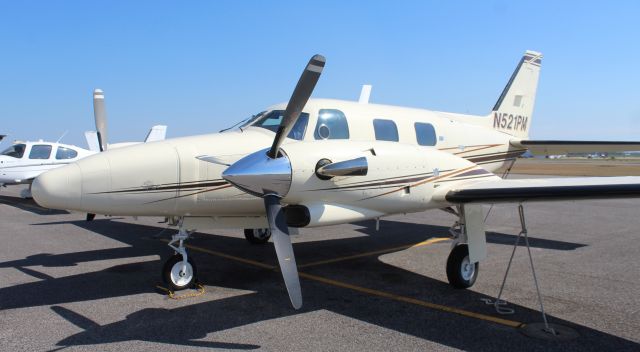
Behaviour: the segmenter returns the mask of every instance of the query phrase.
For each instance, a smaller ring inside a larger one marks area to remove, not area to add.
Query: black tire
[[[244,229],[244,234],[246,239],[252,244],[264,244],[268,242],[271,236],[270,229]]]
[[[471,287],[475,282],[477,278],[479,269],[479,263],[475,263],[474,267],[470,267],[469,258],[468,259],[469,253],[467,244],[460,244],[453,248],[448,258],[446,267],[447,277],[450,285],[457,289],[465,289]]]
[[[189,267],[190,265],[191,272],[191,276],[185,279],[177,280],[176,276],[171,274],[174,269],[175,265],[181,265],[182,259],[182,255],[176,254],[170,258],[166,261],[163,267],[162,274],[163,281],[168,285],[170,290],[175,291],[190,288],[195,286],[197,274],[197,269],[194,262],[190,256],[187,260],[189,266],[188,267],[187,271],[189,271]],[[175,267],[176,271],[179,267]]]

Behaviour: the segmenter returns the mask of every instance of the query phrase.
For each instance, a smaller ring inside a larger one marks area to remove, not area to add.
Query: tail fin
[[[144,142],[150,142],[164,140],[166,135],[167,126],[163,125],[154,125],[149,131],[146,137]]]
[[[100,152],[100,145],[97,133],[96,131],[86,131],[85,134],[85,139],[86,139],[89,150],[96,152]]]
[[[493,124],[493,128],[521,138],[527,138],[529,134],[529,127],[531,123],[531,118],[534,106],[537,87],[541,63],[542,54],[534,51],[526,51],[499,98],[492,110]]]

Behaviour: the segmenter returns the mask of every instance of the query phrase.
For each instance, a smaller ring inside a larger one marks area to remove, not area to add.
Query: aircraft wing
[[[482,181],[460,185],[455,185],[437,192],[438,198],[443,198],[448,202],[456,204],[471,203],[506,203],[530,201],[551,201],[589,199],[624,198],[640,198],[640,176],[628,176],[626,177],[588,177],[566,178],[544,178]]]
[[[532,154],[549,155],[573,153],[615,152],[640,151],[640,142],[628,141],[577,141],[555,140],[514,140],[509,143],[518,148],[528,148]]]

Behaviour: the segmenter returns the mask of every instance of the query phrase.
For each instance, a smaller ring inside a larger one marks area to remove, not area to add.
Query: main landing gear
[[[457,207],[457,209],[449,208],[444,209],[445,211],[458,216],[459,220],[449,229],[453,239],[452,249],[447,259],[446,268],[447,277],[450,285],[457,289],[465,289],[473,286],[477,278],[479,270],[479,263],[476,259],[475,263],[470,260],[470,253],[468,243],[470,239],[469,232],[473,227],[473,233],[477,233],[478,224],[469,224],[469,227],[465,225],[465,212],[463,207]],[[483,227],[480,231],[483,238],[485,237]],[[474,236],[475,240],[479,236]]]
[[[176,253],[166,261],[163,267],[162,274],[163,280],[169,287],[169,289],[175,291],[193,287],[196,282],[197,269],[192,258],[188,257],[186,249],[183,242],[189,238],[190,233],[182,227],[180,222],[178,234],[172,236],[172,240],[168,244]],[[178,247],[174,246],[176,242],[178,242]]]
[[[267,227],[262,229],[244,229],[244,233],[246,240],[252,244],[264,244],[268,242],[271,236],[271,231]]]
[[[451,251],[447,261],[446,271],[448,280],[451,286],[458,289],[465,289],[471,287],[475,282],[478,275],[479,263],[472,264],[469,259],[469,255],[468,246],[465,244],[457,244]]]

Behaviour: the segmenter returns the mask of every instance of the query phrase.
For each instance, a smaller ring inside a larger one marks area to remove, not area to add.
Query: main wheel
[[[263,244],[268,242],[271,236],[271,234],[270,229],[245,229],[244,232],[245,237],[250,243],[255,244]]]
[[[195,264],[190,256],[188,259],[185,267],[183,271],[182,255],[178,254],[175,254],[165,262],[162,274],[164,282],[168,285],[170,289],[175,291],[189,288],[195,285],[197,272]]]
[[[455,288],[460,289],[465,289],[470,287],[475,283],[479,269],[479,263],[470,264],[468,246],[465,244],[461,244],[454,247],[449,256],[447,262],[446,270],[449,283]]]

